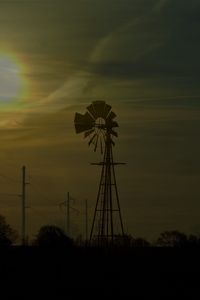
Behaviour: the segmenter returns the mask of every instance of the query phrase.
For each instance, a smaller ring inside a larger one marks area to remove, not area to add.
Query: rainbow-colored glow
[[[11,110],[19,108],[26,98],[28,91],[28,85],[27,81],[25,77],[25,67],[23,63],[14,54],[10,54],[0,51],[0,110]]]

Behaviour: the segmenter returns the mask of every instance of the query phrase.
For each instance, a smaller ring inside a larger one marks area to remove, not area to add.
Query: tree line
[[[191,234],[187,235],[184,233],[177,230],[169,230],[161,233],[157,239],[153,242],[151,242],[146,239],[139,237],[133,237],[132,235],[118,236],[114,237],[114,246],[119,247],[138,248],[155,247],[177,247],[181,248],[190,247],[200,247],[200,234],[198,235]],[[83,247],[88,243],[80,236],[75,240],[67,236],[63,230],[57,226],[53,225],[43,225],[39,230],[35,237],[29,244],[31,246],[44,246],[51,247],[55,246],[72,247],[78,246],[79,247]],[[0,215],[0,246],[11,246],[16,244],[19,239],[19,235],[17,231],[10,226],[6,221],[4,216]]]

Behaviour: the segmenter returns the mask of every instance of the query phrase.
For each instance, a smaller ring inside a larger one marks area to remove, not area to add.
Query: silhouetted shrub
[[[183,247],[187,245],[188,243],[187,236],[183,233],[176,230],[172,230],[174,231],[166,231],[160,234],[160,237],[157,239],[156,244],[157,246],[168,247]]]
[[[191,248],[196,247],[200,247],[200,239],[199,237],[192,234],[188,236],[187,245],[189,247],[193,247]]]
[[[127,247],[125,248],[136,247],[147,247],[151,246],[150,241],[149,243],[146,239],[139,237],[140,238],[135,238],[131,235],[125,234],[124,236],[120,235],[119,235],[115,237],[115,241],[114,245],[118,246]]]
[[[10,246],[16,241],[18,236],[17,231],[13,230],[9,224],[8,225],[4,216],[0,215],[0,246]]]
[[[33,244],[35,245],[49,247],[67,247],[69,248],[73,246],[73,240],[65,235],[64,231],[60,228],[56,226],[52,225],[45,225],[47,226],[42,226],[39,231]]]
[[[143,238],[136,238],[134,239],[133,237],[132,246],[133,247],[149,247],[151,246],[150,242],[149,242]]]

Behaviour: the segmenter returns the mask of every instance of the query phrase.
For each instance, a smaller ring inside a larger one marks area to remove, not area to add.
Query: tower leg
[[[111,139],[108,133],[106,145],[104,152],[104,158],[102,163],[96,164],[102,166],[100,182],[97,197],[94,215],[91,229],[90,238],[90,243],[96,240],[98,246],[113,244],[116,233],[124,238],[124,232],[121,211],[119,201],[119,197],[117,187],[114,165]],[[120,226],[121,234],[117,229],[114,224],[114,219],[117,219]]]
[[[93,236],[95,223],[98,209],[99,204],[100,200],[100,197],[102,186],[104,175],[105,165],[103,164],[101,173],[101,177],[98,191],[96,203],[94,215],[93,219],[92,224],[90,235],[90,237],[89,241],[91,242]],[[106,152],[105,150],[104,155],[104,159],[105,161]]]

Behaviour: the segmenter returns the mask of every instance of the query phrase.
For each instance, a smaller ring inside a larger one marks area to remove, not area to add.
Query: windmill
[[[90,244],[93,240],[97,245],[103,245],[112,243],[116,237],[124,237],[124,232],[119,200],[115,172],[115,165],[123,164],[121,163],[114,162],[113,157],[113,146],[115,145],[114,138],[119,136],[115,130],[118,126],[118,124],[114,119],[116,118],[116,114],[112,111],[112,107],[104,101],[95,101],[88,106],[85,114],[76,113],[74,122],[76,133],[84,133],[84,138],[89,138],[88,145],[93,146],[95,153],[99,147],[101,153],[103,156],[103,161],[99,163],[94,163],[92,164],[101,166],[101,174],[96,203],[90,235]]]

